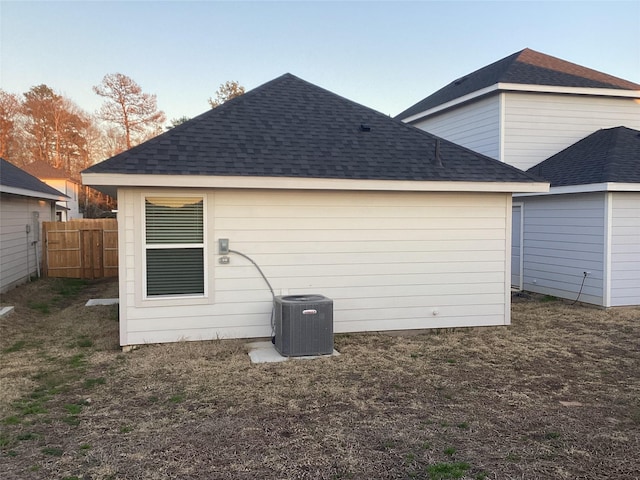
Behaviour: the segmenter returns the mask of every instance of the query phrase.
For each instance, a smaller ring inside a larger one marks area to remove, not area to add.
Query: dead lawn
[[[408,479],[468,478],[473,479],[640,479],[640,308],[603,310],[553,301],[518,299],[513,306],[513,324],[509,327],[439,331],[410,336],[365,334],[335,336],[339,357],[252,366],[242,340],[150,345],[125,355],[118,350],[117,308],[82,306],[88,298],[117,297],[117,284],[103,281],[65,291],[65,281],[42,280],[8,292],[1,301],[17,306],[14,313],[0,320],[0,471],[3,479]]]

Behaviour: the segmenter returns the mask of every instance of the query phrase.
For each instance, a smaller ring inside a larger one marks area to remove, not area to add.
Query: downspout
[[[26,267],[27,271],[27,279],[30,283],[31,280],[30,263],[30,254],[29,256],[30,247],[29,240],[30,226],[28,223],[25,227],[26,233],[26,243],[27,263]]]
[[[40,262],[38,254],[38,241],[34,241],[33,244],[34,248],[34,252],[36,264],[37,276],[38,279],[41,278],[40,266]]]

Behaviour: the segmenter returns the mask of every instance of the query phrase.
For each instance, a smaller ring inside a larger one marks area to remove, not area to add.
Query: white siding
[[[413,124],[418,128],[493,158],[500,159],[500,99],[499,95],[495,95],[430,117]]]
[[[10,288],[24,282],[37,273],[36,252],[40,260],[42,253],[42,243],[33,244],[36,233],[38,240],[41,236],[41,231],[35,232],[35,226],[33,212],[39,212],[39,222],[53,220],[52,206],[50,201],[42,201],[32,198],[6,194],[2,194],[0,204],[0,292],[4,292]],[[30,226],[31,231],[27,234],[26,225]]]
[[[640,305],[640,192],[620,192],[611,194],[612,205],[610,258],[611,262],[611,278],[610,282],[611,294],[611,306]]]
[[[636,99],[622,98],[611,98],[587,96],[522,93],[504,93],[504,156],[503,161],[524,170],[528,169],[599,129],[623,126],[640,130],[640,104]]]
[[[144,300],[142,289],[142,190],[119,190],[121,320],[121,344],[237,337],[270,337],[271,295],[259,273],[245,258],[231,254],[229,265],[218,264],[217,238],[229,238],[231,248],[251,256],[261,267],[277,294],[319,293],[334,299],[334,326],[336,332],[392,330],[463,326],[500,325],[509,323],[509,262],[511,198],[509,194],[397,193],[221,190],[206,192],[209,283],[209,298],[193,300]]]
[[[530,197],[521,199],[524,203],[524,290],[576,300],[583,280],[584,284],[579,301],[603,305],[605,208],[604,193],[592,194],[559,195],[540,197]],[[590,272],[585,280],[583,272]]]
[[[76,220],[84,217],[80,214],[79,205],[79,186],[77,183],[64,179],[41,179],[43,182],[68,196],[69,199],[62,201],[58,201],[57,204],[58,205],[69,209],[62,212],[62,221]]]

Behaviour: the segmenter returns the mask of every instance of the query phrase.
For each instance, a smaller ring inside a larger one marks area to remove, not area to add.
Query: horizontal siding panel
[[[241,206],[247,207],[247,214],[257,208],[268,207],[283,207],[287,209],[287,215],[291,215],[293,210],[301,208],[305,209],[310,206],[323,207],[336,207],[352,209],[363,208],[370,210],[380,207],[408,208],[415,207],[432,209],[443,207],[481,206],[491,208],[496,208],[495,197],[478,195],[474,193],[457,192],[453,193],[445,192],[428,193],[429,199],[427,204],[424,200],[424,194],[401,192],[358,192],[354,193],[342,192],[300,191],[296,192],[267,190],[259,191],[251,191],[247,196],[237,190],[215,192],[215,209],[225,211],[228,207]],[[348,204],[344,203],[345,199],[344,195],[348,195]]]
[[[461,238],[476,240],[505,240],[505,228],[474,230],[453,229],[431,230],[419,229],[415,228],[404,230],[385,230],[381,229],[373,230],[334,230],[330,228],[322,230],[314,230],[312,235],[307,231],[300,231],[292,230],[288,231],[278,239],[269,239],[274,242],[282,241],[293,242],[343,242],[347,241],[366,242],[374,241],[381,242],[406,240],[411,241],[438,241],[457,240]],[[262,238],[262,230],[226,230],[217,228],[217,237],[231,238],[231,248],[233,249],[234,242],[247,242]]]
[[[361,299],[382,298],[399,298],[415,296],[451,296],[504,294],[504,282],[488,283],[474,284],[461,286],[457,284],[411,285],[379,286],[353,287],[347,289],[343,287],[323,287],[321,293],[315,289],[293,288],[281,289],[275,288],[276,295],[303,294],[315,294],[319,293],[332,299],[357,298]],[[233,303],[246,301],[246,292],[237,290],[228,290],[224,291],[217,291],[215,295],[215,303]]]
[[[528,240],[529,253],[536,254],[572,259],[579,258],[587,258],[586,254],[591,253],[598,254],[594,257],[601,261],[604,250],[603,242],[585,243],[581,243],[578,251],[574,248],[572,243],[566,243],[558,242],[557,239],[533,240]],[[547,251],[550,253],[545,253]]]
[[[478,251],[462,251],[458,252],[455,259],[442,258],[442,252],[399,252],[389,251],[385,253],[361,253],[355,252],[351,253],[311,254],[279,254],[261,255],[253,260],[258,261],[260,265],[266,268],[272,266],[285,266],[289,268],[305,268],[314,273],[316,265],[329,267],[337,265],[347,266],[354,265],[369,265],[376,268],[378,274],[389,268],[407,268],[412,269],[411,264],[447,263],[473,262],[478,260]],[[481,261],[497,262],[504,261],[504,250],[502,251],[483,251]],[[233,265],[248,265],[248,261],[241,257],[233,256]]]
[[[456,276],[448,273],[436,273],[389,275],[353,275],[341,277],[338,284],[344,288],[348,288],[364,286],[427,285],[449,284],[453,285],[483,283],[498,283],[504,280],[504,272],[484,272],[482,273],[467,273]],[[273,287],[278,289],[287,288],[291,289],[332,287],[336,285],[336,277],[306,277],[304,281],[297,277],[273,277],[279,280],[271,282]],[[220,291],[237,290],[249,291],[254,290],[262,291],[265,287],[264,281],[260,276],[248,279],[228,279],[217,283],[215,288]]]
[[[501,325],[495,323],[495,318],[493,315],[481,316],[476,315],[472,317],[443,317],[439,316],[424,320],[416,319],[409,323],[405,318],[400,326],[396,320],[389,319],[385,320],[379,320],[374,323],[364,321],[342,322],[336,325],[337,328],[336,333],[361,332],[390,331],[408,329],[428,329],[447,328],[470,327],[492,326]]]
[[[386,275],[395,273],[412,274],[431,273],[429,274],[474,273],[501,272],[504,266],[504,261],[489,261],[477,262],[459,261],[457,262],[421,263],[406,262],[397,265],[389,264],[367,263],[358,264],[357,272],[354,272],[353,263],[343,264],[328,264],[320,263],[309,266],[312,264],[304,264],[288,266],[278,266],[277,271],[268,267],[265,262],[258,262],[267,277],[277,278],[282,277],[288,278],[299,277],[335,277],[338,283],[341,277],[353,275]],[[255,267],[248,265],[239,267],[218,269],[216,276],[217,281],[223,281],[227,279],[234,279],[259,278]]]
[[[469,216],[451,218],[429,218],[427,223],[424,218],[414,226],[407,223],[407,218],[337,218],[333,219],[299,218],[216,218],[216,229],[230,231],[237,231],[246,230],[268,232],[272,230],[280,231],[285,230],[305,231],[324,230],[328,228],[332,230],[377,230],[381,228],[395,230],[410,230],[414,229],[422,231],[445,229],[467,230],[472,229],[495,229],[504,228],[505,218],[477,218]]]
[[[598,245],[602,251],[603,249],[603,239],[598,234],[584,235],[564,233],[540,232],[531,232],[525,229],[525,238],[535,241],[543,241],[556,243],[559,249],[569,250],[573,247],[570,246],[585,245]]]
[[[334,312],[335,323],[360,321],[365,322],[387,321],[389,319],[414,321],[422,319],[422,322],[433,318],[432,310],[428,311],[423,307],[396,307],[392,308],[386,308],[351,310],[344,310],[336,309]],[[474,306],[462,305],[446,307],[434,306],[439,312],[437,316],[441,318],[472,317],[477,315],[484,316],[494,315],[498,317],[502,315],[504,311],[504,305],[501,303],[493,305],[478,305]],[[398,322],[395,329],[403,329],[403,322]],[[422,326],[410,328],[428,328],[428,324]]]
[[[442,240],[390,240],[383,243],[376,241],[326,241],[321,243],[312,241],[302,242],[278,241],[267,242],[257,241],[235,242],[233,248],[242,251],[250,251],[253,255],[272,254],[292,254],[303,253],[308,254],[321,253],[325,254],[346,253],[357,251],[361,253],[372,253],[385,254],[390,251],[395,252],[440,252],[449,248],[462,251],[471,250],[480,252],[504,249],[504,239],[466,239]]]
[[[410,205],[401,208],[385,205],[381,206],[361,205],[356,205],[346,210],[344,205],[307,205],[290,211],[287,218],[302,219],[327,219],[331,220],[345,218],[349,219],[372,218],[378,221],[387,219],[406,218],[448,218],[453,215],[457,217],[460,213],[460,207],[464,207],[469,217],[475,218],[494,217],[501,217],[504,213],[501,207],[472,204],[463,201],[454,206],[448,203],[435,206]],[[269,219],[274,213],[274,205],[245,206],[233,205],[216,208],[216,219],[231,219],[246,218]]]

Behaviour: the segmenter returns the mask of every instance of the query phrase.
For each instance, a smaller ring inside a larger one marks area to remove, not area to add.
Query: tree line
[[[147,93],[132,78],[120,73],[105,75],[100,84],[93,86],[93,91],[105,100],[99,110],[93,113],[86,112],[71,99],[45,84],[36,85],[20,95],[0,89],[0,157],[21,167],[35,161],[43,161],[75,177],[85,168],[145,141],[165,130],[166,117],[163,111],[158,109],[156,95]],[[237,81],[227,81],[219,87],[213,98],[207,99],[212,109],[226,101],[244,93],[244,88]],[[171,120],[168,129],[188,120],[185,116]]]
[[[184,116],[170,121],[167,127],[165,113],[158,109],[156,95],[147,93],[132,78],[120,73],[106,74],[100,84],[93,86],[93,91],[105,100],[99,110],[93,113],[85,111],[71,99],[45,84],[33,86],[26,92],[19,94],[0,89],[0,157],[22,168],[35,161],[42,161],[67,173],[70,178],[79,179],[79,173],[86,168],[143,142],[159,134],[166,128],[172,128],[190,119]],[[236,81],[227,81],[220,86],[208,103],[213,109],[228,100],[244,93],[244,88]]]

